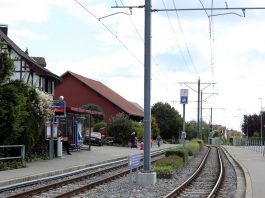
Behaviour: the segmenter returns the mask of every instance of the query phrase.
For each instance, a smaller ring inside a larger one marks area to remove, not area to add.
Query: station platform
[[[231,155],[242,167],[245,173],[246,179],[247,188],[246,189],[246,197],[249,198],[261,198],[265,197],[265,158],[263,155],[262,151],[263,150],[258,147],[254,148],[249,146],[250,147],[244,146],[223,146]]]
[[[89,152],[88,148],[81,149],[80,151],[72,151],[71,154],[73,155],[67,155],[64,152],[62,158],[55,158],[52,160],[42,160],[29,163],[26,164],[26,168],[14,169],[12,170],[0,171],[0,188],[6,186],[11,185],[17,183],[33,180],[64,173],[92,166],[104,162],[108,162],[112,161],[116,159],[121,159],[130,155],[137,154],[141,154],[144,152],[138,148],[121,147],[113,146],[107,146],[91,146],[91,150]],[[158,150],[169,148],[178,146],[175,144],[163,144],[159,147],[155,145],[153,145],[150,152]]]

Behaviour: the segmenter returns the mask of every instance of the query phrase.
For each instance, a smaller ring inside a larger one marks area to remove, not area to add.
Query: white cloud
[[[5,24],[9,24],[17,22],[34,22],[34,23],[46,21],[50,15],[49,10],[49,6],[52,1],[50,0],[25,0],[21,1],[17,0],[13,1],[7,0],[1,0],[0,13],[0,22]]]
[[[218,96],[209,97],[208,103],[202,104],[206,108],[225,108],[225,110],[213,110],[213,123],[225,125],[229,128],[239,129],[241,119],[233,116],[242,116],[243,112],[239,112],[236,108],[241,108],[250,113],[258,112],[260,108],[260,97],[265,98],[264,85],[265,41],[264,11],[247,10],[245,18],[230,15],[214,17],[214,49],[214,74],[210,64],[210,42],[208,18],[204,12],[178,12],[184,34],[194,65],[191,65],[184,40],[175,13],[169,13],[174,32],[165,13],[152,13],[152,83],[151,100],[152,104],[159,101],[168,102],[175,107],[182,115],[182,106],[177,102],[171,103],[179,100],[179,88],[188,88],[178,82],[197,82],[200,75],[201,82],[216,82],[215,88],[210,87],[204,91],[211,92],[219,92]],[[46,40],[55,45],[61,39],[61,35],[54,35],[58,40],[52,40],[53,36],[37,33],[30,28],[36,24],[44,24],[49,26],[52,19],[51,14],[56,15],[55,10],[73,17],[74,26],[81,32],[85,30],[88,38],[86,45],[74,48],[66,43],[59,49],[57,58],[52,58],[48,50],[43,52],[48,64],[49,69],[59,75],[68,70],[102,82],[124,97],[128,100],[137,102],[143,106],[144,101],[143,97],[144,57],[144,9],[133,9],[131,17],[120,13],[100,20],[115,36],[110,33],[102,24],[73,0],[31,0],[19,1],[1,0],[0,13],[0,22],[11,25],[10,34],[21,42],[25,39],[35,41],[35,46],[37,41]],[[81,0],[89,11],[98,18],[117,12],[125,12],[125,9],[113,9],[109,7],[116,5],[114,1],[105,1]],[[228,2],[229,7],[238,7],[242,6],[251,7],[264,5],[263,1],[234,0]],[[197,102],[190,102],[187,106],[187,119],[197,119]],[[201,7],[199,1],[174,1],[178,7]],[[65,49],[70,49],[78,55],[82,51],[88,51],[85,56],[72,59],[63,55]],[[126,5],[143,5],[145,0],[130,1],[121,1]],[[197,92],[190,90],[189,101],[197,101]],[[163,8],[162,2],[153,0],[153,8]],[[66,39],[74,42],[81,38],[76,37],[70,34]],[[204,120],[209,121],[209,112],[204,109]],[[68,25],[67,21],[61,21],[57,28]],[[26,23],[24,28],[18,27],[14,30],[12,26]],[[219,7],[225,6],[224,2],[213,2]],[[206,7],[211,5],[211,1],[203,1]],[[166,1],[168,8],[172,6],[172,2]],[[191,86],[196,90],[197,84]],[[187,65],[182,59],[187,59]],[[96,50],[101,49],[97,54]]]
[[[39,34],[36,33],[31,31],[30,29],[26,29],[12,30],[13,29],[9,30],[10,34],[15,37],[19,39],[21,38],[25,38],[31,40],[49,40],[49,39],[48,35],[42,34],[41,33]]]

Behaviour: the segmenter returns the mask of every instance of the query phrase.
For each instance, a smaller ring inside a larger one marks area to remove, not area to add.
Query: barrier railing
[[[23,160],[25,157],[25,145],[3,145],[1,146],[0,147],[0,161],[3,160],[15,159],[19,159]],[[7,149],[11,150],[9,149],[19,148],[20,146],[20,155],[18,156],[6,156],[6,149]]]
[[[236,139],[238,140],[234,140],[233,145],[235,146],[239,146],[244,148],[247,149],[259,152],[263,154],[264,157],[265,153],[265,142],[261,141],[262,140],[244,139]]]

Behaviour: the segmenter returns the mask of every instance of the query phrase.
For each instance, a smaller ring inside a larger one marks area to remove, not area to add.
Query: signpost
[[[185,104],[188,104],[188,89],[181,89],[180,92],[180,103],[183,104],[183,129],[181,137],[181,139],[183,143],[183,147],[184,147],[186,135],[185,128]]]
[[[132,169],[136,168],[137,169],[136,172],[136,191],[138,188],[138,167],[140,166],[140,162],[141,156],[138,154],[134,154],[136,155],[132,155],[128,157],[128,168],[130,171],[130,192],[129,197],[131,197],[132,192],[133,184]]]

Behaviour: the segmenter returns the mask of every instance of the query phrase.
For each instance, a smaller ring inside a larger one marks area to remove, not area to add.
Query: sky
[[[209,124],[210,118],[210,108],[212,108],[212,123],[225,126],[229,129],[240,130],[244,114],[258,114],[265,105],[265,66],[265,9],[245,9],[245,18],[242,10],[228,10],[171,11],[152,12],[151,33],[151,105],[159,102],[168,103],[182,115],[183,107],[180,103],[180,89],[189,89],[188,102],[186,106],[186,121],[197,120],[197,83],[200,78],[203,94],[203,120]],[[29,55],[45,57],[47,64],[47,69],[60,76],[67,71],[71,71],[97,81],[101,82],[129,101],[136,102],[144,108],[144,8],[135,8],[145,4],[144,0],[38,0],[0,0],[0,24],[8,25],[8,36],[23,50],[28,49]],[[230,8],[237,7],[241,8],[260,7],[265,8],[265,2],[261,0],[188,0],[184,1],[170,0],[152,0],[152,9],[197,8]],[[120,8],[112,8],[115,6],[134,6],[130,15],[130,9]]]

